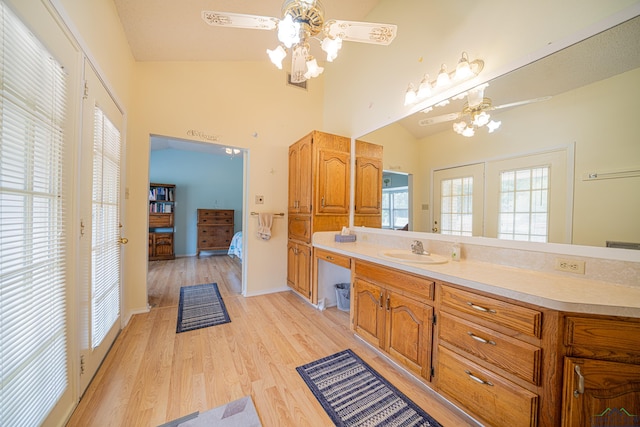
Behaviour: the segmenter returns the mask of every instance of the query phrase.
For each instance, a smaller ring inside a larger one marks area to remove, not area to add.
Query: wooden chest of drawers
[[[201,251],[213,251],[228,250],[234,233],[234,210],[202,209],[197,209],[197,256],[199,256]]]

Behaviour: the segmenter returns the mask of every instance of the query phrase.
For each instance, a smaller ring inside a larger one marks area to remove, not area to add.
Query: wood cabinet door
[[[350,154],[347,152],[328,150],[322,148],[318,150],[317,177],[316,207],[315,212],[319,214],[348,214],[350,201],[349,199],[350,191]]]
[[[313,181],[312,168],[312,139],[310,135],[309,137],[299,141],[298,170],[299,183],[298,186],[298,206],[297,213],[310,214],[312,206],[312,185]]]
[[[298,292],[307,298],[311,300],[311,247],[304,245],[297,245],[296,266],[297,273],[296,274],[297,288]]]
[[[382,182],[382,161],[379,159],[360,157],[356,159],[355,200],[355,214],[366,214],[377,215],[381,214]]]
[[[288,212],[293,213],[298,213],[297,209],[299,197],[299,144],[295,144],[289,147],[288,168]]]
[[[430,380],[430,354],[431,348],[433,308],[393,292],[388,292],[385,304],[387,314],[386,321],[386,351],[411,371],[425,378]]]
[[[354,291],[355,295],[354,306],[354,316],[353,320],[356,333],[374,345],[383,348],[384,344],[384,313],[383,304],[385,292],[381,287],[360,279],[356,278],[354,284]]]
[[[563,427],[604,426],[640,426],[640,365],[629,364],[591,359],[573,358],[565,358],[563,396],[564,394],[563,418]]]
[[[296,257],[297,245],[296,243],[289,242],[287,248],[287,285],[297,290],[297,285],[296,281],[297,269]]]

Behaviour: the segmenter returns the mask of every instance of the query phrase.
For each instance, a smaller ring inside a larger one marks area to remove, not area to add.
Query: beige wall
[[[128,184],[130,197],[127,218],[130,237],[128,262],[138,268],[129,271],[128,282],[136,284],[135,308],[146,305],[146,221],[149,149],[149,138],[151,134],[194,140],[201,140],[189,135],[190,129],[218,137],[218,144],[248,149],[247,200],[245,216],[252,211],[287,212],[288,146],[312,130],[321,128],[323,82],[321,78],[309,82],[308,91],[285,85],[285,74],[268,63],[198,63],[194,62],[164,63],[137,63],[135,75],[134,104],[130,118],[129,137],[131,142],[128,152]],[[272,230],[272,239],[266,242],[255,237],[257,218],[249,216],[243,227],[247,237],[246,266],[247,294],[252,295],[286,288],[286,248],[287,234],[286,221],[276,217]],[[264,196],[264,205],[254,205],[255,194]]]
[[[478,80],[469,83],[469,87],[492,78],[531,60],[530,55],[544,49],[551,49],[553,45],[634,4],[639,4],[638,0],[544,0],[533,2],[521,2],[506,0],[492,0],[488,2],[465,0],[435,2],[420,0],[384,0],[366,19],[370,21],[398,24],[398,36],[389,47],[355,43],[345,43],[337,59],[325,69],[326,88],[325,104],[332,107],[325,110],[325,127],[327,131],[358,137],[427,106],[404,107],[404,94],[410,82],[416,85],[427,72],[434,78],[442,63],[454,68],[463,50],[468,52],[470,58],[483,58],[485,67]],[[445,99],[461,90],[441,93],[441,99]],[[433,103],[441,100],[434,96]]]

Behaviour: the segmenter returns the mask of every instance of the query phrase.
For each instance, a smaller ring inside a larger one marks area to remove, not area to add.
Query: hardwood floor
[[[69,422],[67,426],[155,426],[196,411],[205,411],[251,394],[264,427],[332,426],[332,422],[296,371],[296,367],[342,350],[350,348],[444,426],[474,426],[467,419],[459,416],[432,396],[431,392],[354,336],[350,330],[348,313],[331,308],[321,312],[315,309],[291,291],[245,298],[240,295],[240,264],[224,255],[151,262],[149,269],[149,289],[150,313],[135,315],[117,339]],[[232,322],[176,335],[177,308],[180,286],[217,282]]]

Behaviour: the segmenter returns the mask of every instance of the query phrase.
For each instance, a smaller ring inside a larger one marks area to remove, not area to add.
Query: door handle
[[[118,242],[121,244],[126,245],[128,243],[128,239],[125,237],[121,238],[119,238]]]
[[[574,397],[578,399],[581,394],[584,394],[584,383],[585,379],[581,372],[581,369],[579,365],[574,366],[574,370],[578,377],[578,386],[576,390],[574,390]]]

